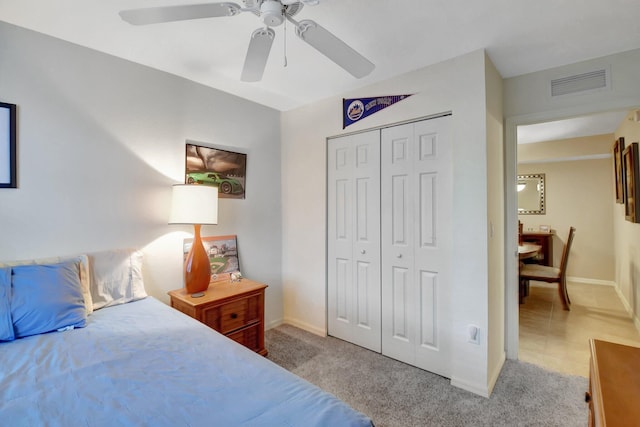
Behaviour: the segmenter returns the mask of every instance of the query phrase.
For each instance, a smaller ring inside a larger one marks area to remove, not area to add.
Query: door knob
[[[366,252],[367,251],[363,249],[359,252],[361,252],[361,254],[365,254]]]
[[[397,258],[401,259],[399,258],[402,258],[402,254],[398,254],[397,257]]]

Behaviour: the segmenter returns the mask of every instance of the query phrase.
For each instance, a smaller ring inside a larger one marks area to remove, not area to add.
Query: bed
[[[118,258],[130,259],[115,280],[126,282],[124,286],[115,286],[111,280],[101,292],[114,296],[110,302],[91,304],[94,311],[85,307],[87,298],[104,299],[91,282],[89,296],[76,288],[76,301],[81,300],[85,323],[74,324],[46,333],[35,333],[9,340],[6,335],[12,331],[0,328],[0,371],[0,424],[15,426],[344,426],[372,426],[371,420],[331,395],[189,317],[145,294],[140,283],[132,286],[131,251]],[[11,297],[20,297],[22,266],[0,265],[0,312],[15,314],[13,332],[25,331],[18,308],[11,305]],[[96,282],[91,262],[83,266],[82,261],[76,262],[78,278]],[[6,286],[7,277],[13,278],[12,289]],[[70,265],[56,261],[53,266]]]

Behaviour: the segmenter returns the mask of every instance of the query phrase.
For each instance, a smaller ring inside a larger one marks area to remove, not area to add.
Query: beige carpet
[[[588,385],[586,378],[555,373],[524,362],[507,361],[490,399],[484,398],[451,386],[449,380],[332,337],[323,338],[288,325],[283,325],[266,332],[265,338],[270,360],[340,398],[357,410],[372,418],[377,427],[430,426],[587,426],[588,409],[583,397]]]

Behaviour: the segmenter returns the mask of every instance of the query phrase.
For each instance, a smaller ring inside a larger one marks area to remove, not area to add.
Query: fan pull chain
[[[284,32],[283,36],[284,42],[284,66],[286,69],[287,65],[287,36],[286,32],[287,28],[286,20],[285,18],[284,27]]]

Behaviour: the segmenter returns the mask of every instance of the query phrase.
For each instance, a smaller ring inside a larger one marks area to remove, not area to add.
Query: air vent
[[[552,97],[567,95],[607,88],[609,85],[608,73],[606,69],[603,69],[576,75],[551,80],[551,93]]]

